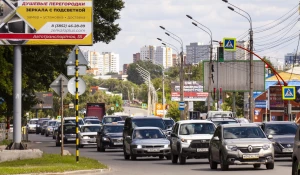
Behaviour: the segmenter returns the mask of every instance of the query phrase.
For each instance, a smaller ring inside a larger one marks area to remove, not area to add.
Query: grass
[[[44,153],[42,157],[43,158],[32,159],[20,160],[5,162],[0,163],[0,175],[17,174],[24,174],[29,173],[27,174],[36,173],[49,173],[60,172],[80,170],[103,169],[107,169],[107,166],[98,162],[97,160],[92,159],[83,157],[79,157],[79,161],[80,162],[76,163],[76,157],[72,155],[70,156],[62,156],[58,154],[48,154]]]
[[[3,140],[0,142],[0,145],[8,145],[12,143],[12,140],[5,140],[7,139]]]

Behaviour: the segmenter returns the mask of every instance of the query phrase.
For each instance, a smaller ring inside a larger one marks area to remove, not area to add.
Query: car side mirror
[[[273,135],[268,135],[267,138],[269,139],[273,139]]]
[[[218,136],[214,136],[216,137],[213,137],[214,142],[215,141],[219,141],[220,140]]]

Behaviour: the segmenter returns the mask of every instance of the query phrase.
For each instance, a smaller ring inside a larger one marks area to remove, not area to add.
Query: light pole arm
[[[179,41],[182,46],[183,46],[183,42],[181,38],[173,33],[166,29],[165,29],[167,32],[173,35],[179,39],[181,41]],[[177,38],[176,40],[178,41]]]
[[[252,22],[250,17],[250,19],[244,15],[236,11],[233,11],[236,13],[242,16],[248,20],[250,24],[250,30],[252,30]]]
[[[252,31],[252,19],[249,13],[238,7],[228,2],[227,1],[228,4],[240,10],[241,11],[242,11],[247,14],[249,18],[247,18],[250,23],[251,26],[250,27]],[[236,13],[238,13],[237,11]],[[239,14],[240,14],[240,13],[239,12]],[[244,15],[243,14],[243,16],[244,16]]]
[[[212,46],[212,34],[208,32],[200,27],[195,25],[196,27],[202,30],[208,34],[210,36],[211,44]]]
[[[199,22],[192,18],[190,18],[198,24],[202,26],[208,30],[209,32],[209,33],[205,30],[198,26],[197,27],[209,34],[211,37],[212,39],[212,31],[207,27]]]

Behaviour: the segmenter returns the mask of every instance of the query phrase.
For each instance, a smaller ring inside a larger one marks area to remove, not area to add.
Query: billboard
[[[268,106],[269,110],[279,110],[283,111],[284,109],[284,101],[282,98],[282,86],[270,86],[269,89],[269,95],[268,100],[269,98],[269,104]],[[295,86],[296,91],[296,99],[294,100],[289,100],[292,106],[292,110],[295,112],[296,111],[300,111],[300,86]]]
[[[244,92],[249,91],[250,87],[250,70],[249,61],[234,61],[212,62],[213,68],[209,68],[209,61],[203,61],[203,80],[204,92],[208,92],[208,87],[209,73],[210,69],[213,69],[212,76],[213,77],[211,82],[212,87],[211,90],[214,88],[218,89],[218,87],[225,91],[236,91]],[[254,74],[253,79],[254,91],[265,91],[265,63],[259,60],[254,60],[253,63]]]
[[[36,95],[36,99],[40,102],[36,104],[33,108],[34,109],[52,109],[53,107],[53,93],[51,92],[36,92],[35,95]]]
[[[93,17],[93,11],[92,0],[74,0],[70,1],[52,0],[48,1],[38,0],[24,0],[20,1],[12,0],[0,0],[0,45],[93,45],[93,39],[92,35],[93,29],[92,25]]]
[[[184,100],[182,101],[206,101],[207,96],[208,98],[208,93],[204,92],[203,91],[203,87],[200,83],[199,81],[184,81]],[[172,81],[171,84],[171,100],[174,101],[180,101],[180,84],[181,83]]]

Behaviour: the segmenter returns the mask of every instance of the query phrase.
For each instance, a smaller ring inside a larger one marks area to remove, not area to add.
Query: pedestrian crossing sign
[[[296,98],[296,93],[295,93],[296,91],[295,86],[282,86],[282,99],[285,100],[295,100]]]
[[[236,51],[236,38],[223,38],[223,46],[225,51]]]

